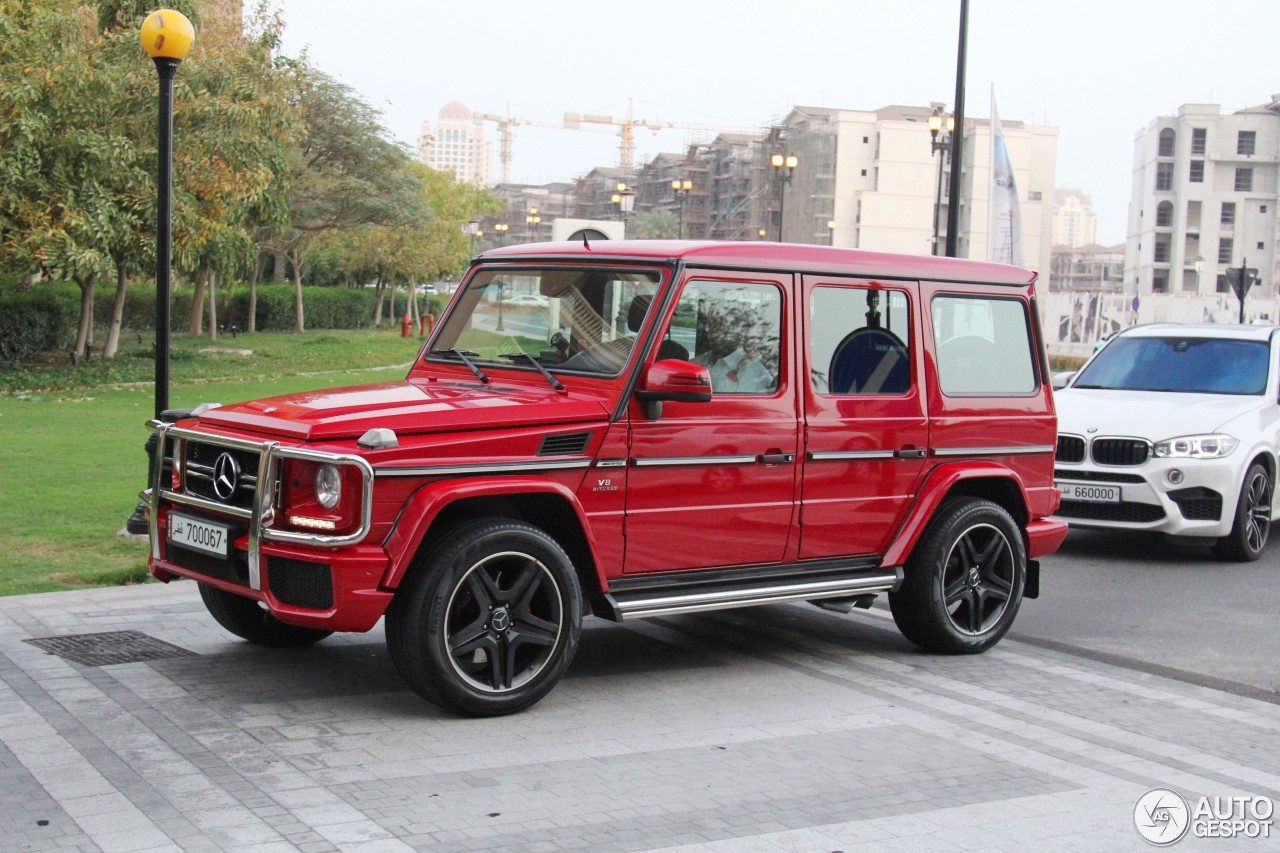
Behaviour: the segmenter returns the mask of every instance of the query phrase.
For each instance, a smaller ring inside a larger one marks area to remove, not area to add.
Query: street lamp
[[[829,233],[829,245],[834,245],[834,231],[836,226],[836,222],[832,219],[827,221],[827,226]]]
[[[791,179],[792,175],[798,164],[798,157],[794,155],[785,155],[781,153],[774,153],[771,157],[771,164],[779,180],[779,208],[778,241],[782,242],[783,232],[783,222],[785,206],[785,190]]]
[[[503,246],[505,236],[510,226],[506,223],[497,223],[493,226],[493,230],[497,233],[498,245]]]
[[[691,179],[674,179],[671,183],[674,195],[677,201],[678,219],[679,223],[678,228],[678,237],[683,239],[683,219],[685,203],[693,185]]]
[[[758,229],[757,235],[759,240],[765,240],[767,232],[765,228]]]
[[[478,221],[473,219],[467,225],[464,230],[470,236],[471,244],[471,254],[474,256],[476,252],[476,244],[478,239],[483,233],[480,229]]]
[[[951,138],[955,125],[954,115],[943,115],[944,103],[934,101],[931,105],[932,111],[928,120],[928,125],[931,136],[931,155],[938,157],[938,164],[933,223],[932,254],[938,256],[941,203],[941,194],[943,179],[944,163],[950,163]],[[942,133],[944,122],[946,130]]]
[[[625,224],[626,219],[632,212],[634,208],[635,196],[636,192],[624,183],[620,182],[616,186],[616,192],[611,195],[611,202],[619,205],[621,221]]]
[[[163,9],[151,13],[145,20],[140,31],[141,44],[153,59],[159,78],[157,204],[155,403],[155,416],[157,421],[168,407],[170,355],[170,307],[172,238],[171,225],[172,214],[173,108],[173,84],[180,62],[188,55],[194,40],[194,29],[190,21],[179,12]]]
[[[541,221],[537,208],[529,208],[525,219],[527,227],[526,232],[526,236],[528,240],[532,240],[532,236],[535,228]]]

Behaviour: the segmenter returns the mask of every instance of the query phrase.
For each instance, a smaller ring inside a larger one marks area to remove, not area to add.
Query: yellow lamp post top
[[[182,13],[173,10],[163,9],[151,13],[145,20],[140,30],[140,39],[143,47],[153,59],[166,58],[180,61],[186,58],[193,44],[195,35],[193,25]]]

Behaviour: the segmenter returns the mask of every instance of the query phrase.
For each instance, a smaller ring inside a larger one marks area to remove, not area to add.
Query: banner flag
[[[988,261],[1024,266],[1022,221],[1018,196],[1013,170],[998,117],[993,86],[991,108],[992,156],[991,179],[991,202],[990,233]]]

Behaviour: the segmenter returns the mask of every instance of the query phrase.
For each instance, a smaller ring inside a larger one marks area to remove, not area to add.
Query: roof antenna
[[[585,249],[589,250],[590,248],[588,240],[588,235],[585,228],[582,234],[583,240],[583,244]]]

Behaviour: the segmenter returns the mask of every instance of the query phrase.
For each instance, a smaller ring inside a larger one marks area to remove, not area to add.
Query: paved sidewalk
[[[7,849],[315,851],[492,850],[935,851],[1099,851],[1148,849],[1133,827],[1134,804],[1151,787],[1168,786],[1188,796],[1266,796],[1280,801],[1280,707],[1009,641],[981,657],[943,658],[915,653],[882,614],[835,615],[801,604],[612,624],[589,619],[571,675],[533,710],[513,717],[479,721],[448,716],[404,689],[385,654],[382,633],[336,636],[302,651],[258,649],[227,635],[206,615],[193,583],[0,598],[0,847]],[[26,641],[52,637],[69,654],[80,635],[133,631],[97,648],[137,662],[74,661]],[[1176,849],[1263,848],[1277,843],[1186,838]]]

